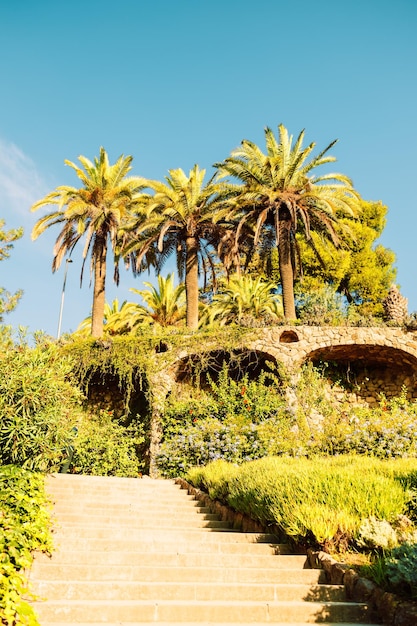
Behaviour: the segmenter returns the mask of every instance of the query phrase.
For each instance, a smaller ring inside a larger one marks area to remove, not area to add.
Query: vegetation
[[[142,297],[145,305],[137,305],[133,312],[137,317],[139,322],[157,324],[164,327],[181,325],[185,317],[186,313],[184,297],[185,287],[183,283],[175,287],[173,274],[169,274],[166,279],[162,276],[158,276],[158,287],[153,286],[150,282],[145,282],[146,290],[131,289],[132,292],[137,294]]]
[[[12,465],[2,465],[0,469],[0,492],[1,496],[0,535],[0,622],[9,626],[36,626],[38,622],[29,603],[31,598],[25,575],[31,566],[34,550],[50,552],[52,548],[51,536],[49,530],[49,517],[44,489],[43,476]]]
[[[170,170],[165,183],[157,181],[148,181],[147,185],[156,193],[149,197],[146,206],[146,213],[140,214],[136,226],[132,226],[130,236],[134,242],[127,247],[128,253],[136,253],[136,267],[140,268],[144,256],[152,251],[156,261],[158,271],[172,253],[176,254],[177,268],[180,280],[185,279],[185,288],[187,308],[186,317],[187,328],[196,329],[198,325],[198,307],[199,287],[198,278],[201,270],[206,277],[208,270],[214,273],[213,253],[216,252],[225,265],[232,263],[233,253],[231,246],[230,229],[225,221],[225,213],[220,206],[223,187],[212,179],[204,185],[205,171],[195,165],[187,177],[182,169]]]
[[[23,228],[8,230],[7,232],[4,228],[6,222],[2,219],[0,219],[0,261],[7,259],[10,255],[10,252],[13,247],[13,243],[23,236]],[[23,293],[21,290],[18,291],[12,294],[2,287],[0,287],[0,323],[3,322],[4,315],[10,312],[15,308]]]
[[[102,409],[95,414],[88,413],[83,415],[83,419],[79,421],[69,468],[71,473],[84,474],[90,474],[100,476],[115,476],[136,477],[140,475],[144,467],[143,445],[145,438],[143,431],[143,425],[139,423],[132,423],[128,426],[122,424],[120,420],[115,419],[111,411]]]
[[[55,470],[59,468],[62,458],[62,452],[68,444],[72,424],[80,410],[81,394],[72,375],[73,365],[69,357],[64,358],[57,345],[51,344],[40,344],[31,349],[22,337],[18,345],[9,345],[3,340],[0,353],[0,461],[2,465],[13,464],[37,471]]]
[[[315,147],[315,142],[303,149],[304,131],[300,133],[295,143],[284,126],[280,124],[278,141],[270,127],[265,130],[266,154],[253,142],[243,140],[240,147],[234,150],[224,162],[216,164],[221,174],[241,181],[242,185],[230,184],[229,191],[235,195],[234,202],[242,211],[236,233],[237,241],[244,224],[251,224],[254,233],[252,245],[257,246],[262,230],[272,230],[278,250],[278,257],[285,319],[292,320],[296,318],[294,295],[294,273],[297,250],[295,237],[298,226],[308,242],[313,243],[310,232],[315,230],[323,236],[327,236],[336,247],[342,243],[335,227],[346,214],[353,217],[360,211],[359,197],[348,177],[337,173],[318,175],[312,172],[319,167],[335,161],[328,153],[337,141],[331,143],[317,155],[308,160]]]
[[[222,499],[234,509],[245,514],[267,526],[275,525],[295,542],[319,546],[328,550],[343,549],[358,536],[364,520],[372,518],[392,522],[408,511],[409,493],[397,476],[407,471],[413,473],[417,471],[417,459],[406,463],[405,469],[400,461],[380,461],[370,458],[350,456],[329,458],[297,459],[270,457],[243,464],[238,468],[234,465],[228,465],[223,462],[189,470],[186,479],[217,497],[222,493]]]
[[[262,374],[258,380],[250,380],[246,373],[238,382],[229,376],[228,367],[224,364],[216,383],[209,375],[208,380],[208,389],[191,388],[181,396],[170,395],[164,411],[163,422],[164,437],[158,460],[158,466],[165,475],[174,476],[182,474],[192,465],[204,465],[216,459],[225,459],[236,463],[290,450],[291,445],[296,446],[297,422],[286,408],[279,378],[274,374]]]
[[[386,209],[381,203],[363,201],[347,176],[337,173],[317,174],[317,169],[336,160],[329,153],[336,141],[314,156],[314,142],[303,148],[304,130],[295,141],[284,126],[280,124],[277,138],[270,128],[265,131],[266,153],[247,139],[223,161],[215,165],[219,171],[206,183],[204,170],[195,165],[187,175],[181,168],[169,170],[164,182],[129,176],[132,158],[121,156],[114,165],[110,165],[106,151],[101,147],[99,157],[92,162],[80,156],[81,168],[69,161],[64,162],[72,167],[83,184],[81,188],[60,186],[33,205],[32,210],[48,205],[57,205],[58,209],[37,221],[32,233],[33,239],[55,224],[63,225],[54,249],[52,269],[57,270],[65,256],[70,255],[78,242],[84,238],[82,280],[86,259],[90,256],[90,268],[94,281],[91,333],[95,338],[115,333],[104,325],[109,314],[120,318],[113,318],[116,334],[134,333],[142,320],[129,303],[123,303],[124,310],[109,313],[105,304],[106,252],[109,245],[113,256],[114,280],[119,282],[119,263],[122,258],[135,275],[153,265],[159,275],[168,258],[175,256],[180,280],[184,282],[186,298],[186,326],[197,330],[200,310],[204,313],[203,325],[222,316],[224,304],[220,293],[216,295],[219,274],[228,282],[231,271],[241,276],[242,264],[255,275],[253,279],[273,282],[275,293],[282,293],[282,305],[286,321],[295,320],[305,303],[323,289],[344,295],[344,318],[362,323],[362,317],[383,317],[382,301],[395,278],[394,253],[375,243],[384,228]],[[208,302],[214,297],[216,312],[211,315],[204,306],[199,306],[199,276],[204,275],[205,290],[209,278]],[[280,316],[280,306],[274,305],[270,322]],[[227,306],[226,319],[235,314]],[[351,311],[346,308],[346,301],[353,307]]]
[[[256,322],[264,322],[272,324],[280,323],[283,318],[282,298],[276,294],[276,285],[272,282],[263,280],[259,277],[253,278],[247,275],[240,276],[232,275],[228,281],[224,283],[213,297],[211,303],[206,307],[203,322],[210,323],[217,321],[222,325],[231,323],[256,325]]]
[[[65,163],[74,169],[83,186],[79,188],[68,186],[60,186],[32,206],[32,212],[47,205],[57,205],[57,210],[39,219],[32,230],[32,238],[35,239],[49,228],[57,224],[62,225],[62,229],[57,238],[53,254],[52,271],[58,270],[64,257],[71,254],[78,242],[84,237],[83,262],[81,276],[82,282],[84,267],[87,257],[91,256],[91,272],[94,276],[91,335],[99,338],[103,333],[103,323],[105,300],[106,262],[107,251],[109,242],[114,260],[114,279],[117,285],[119,281],[119,272],[118,268],[122,244],[121,238],[122,228],[139,202],[141,190],[146,186],[143,178],[127,176],[131,169],[132,156],[120,156],[114,165],[110,165],[106,151],[101,147],[99,157],[92,162],[83,156],[78,157],[84,169],[65,159]]]
[[[355,318],[383,318],[383,303],[391,285],[395,282],[396,272],[394,267],[395,257],[393,252],[376,242],[382,233],[386,223],[387,207],[378,202],[366,202],[362,200],[359,214],[357,220],[341,219],[340,224],[335,226],[341,239],[346,243],[342,249],[336,249],[322,241],[315,231],[311,233],[312,240],[322,262],[318,261],[317,254],[299,234],[297,238],[303,263],[303,274],[296,282],[296,302],[313,297],[318,292],[324,292],[343,295],[345,303],[349,305],[349,317],[353,322]],[[349,228],[349,237],[345,231],[345,227]],[[316,323],[320,323],[319,318]]]
[[[117,298],[110,304],[106,302],[104,307],[103,326],[103,336],[125,335],[132,332],[137,321],[136,309],[133,303],[125,301],[120,305]],[[91,334],[91,329],[92,317],[90,316],[83,320],[73,335],[88,338]]]

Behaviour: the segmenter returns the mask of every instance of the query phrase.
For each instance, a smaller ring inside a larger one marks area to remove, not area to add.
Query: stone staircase
[[[41,626],[116,624],[134,625],[203,624],[276,624],[302,625],[320,622],[342,626],[374,623],[366,605],[346,601],[343,587],[325,584],[324,571],[308,568],[305,555],[288,554],[287,546],[277,544],[274,536],[232,531],[171,480],[108,478],[60,474],[47,477],[47,488],[53,502],[55,550],[52,556],[36,555],[30,574],[31,587],[40,598],[34,604]]]

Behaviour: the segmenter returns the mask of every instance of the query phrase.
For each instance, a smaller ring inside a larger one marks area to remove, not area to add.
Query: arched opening
[[[236,381],[240,380],[246,375],[252,380],[258,379],[261,373],[274,374],[279,376],[275,357],[261,351],[240,349],[232,351],[217,350],[201,354],[193,354],[181,360],[177,366],[175,379],[177,383],[197,385],[203,388],[208,388],[208,378],[217,383],[221,371],[226,365],[228,370],[228,375]]]
[[[296,332],[291,330],[283,331],[280,336],[279,341],[281,343],[289,344],[290,343],[294,343],[299,341],[299,338]]]
[[[321,365],[329,383],[347,394],[348,399],[352,402],[366,403],[371,406],[377,404],[380,400],[382,395],[388,399],[399,396],[404,388],[407,390],[407,397],[411,400],[417,398],[417,358],[401,350],[388,346],[347,344],[336,346],[328,346],[314,350],[306,358],[315,365]]]

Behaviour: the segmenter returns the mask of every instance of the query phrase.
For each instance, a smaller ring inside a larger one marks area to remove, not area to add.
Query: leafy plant
[[[9,626],[36,626],[38,622],[31,606],[28,601],[31,597],[25,574],[32,562],[32,554],[35,550],[50,552],[52,547],[49,525],[49,513],[46,506],[46,500],[43,477],[12,465],[0,467],[0,498],[2,505],[0,519],[0,622]]]
[[[229,376],[228,368],[225,364],[219,374],[217,382],[208,376],[208,389],[191,389],[189,395],[185,397],[170,396],[165,409],[163,426],[164,438],[158,460],[159,467],[164,474],[172,476],[181,474],[193,465],[203,465],[220,458],[235,463],[240,463],[267,455],[291,451],[297,447],[300,434],[296,427],[295,417],[286,410],[279,379],[273,374],[262,373],[257,380],[249,380],[247,373],[238,381]]]
[[[0,357],[0,463],[20,465],[29,469],[42,471],[58,468],[62,457],[62,451],[68,444],[72,422],[80,409],[81,393],[74,383],[72,375],[72,362],[68,357],[64,358],[56,345],[43,343],[32,349],[22,341],[16,346],[4,345]]]
[[[143,431],[143,426],[139,423],[133,423],[129,426],[124,426],[118,421],[114,419],[111,411],[101,410],[96,414],[85,414],[78,424],[78,433],[73,444],[74,450],[70,467],[72,473],[88,474],[106,476],[118,476],[137,477],[141,472],[144,466],[144,459],[140,457],[145,439]]]
[[[397,592],[404,594],[413,598],[417,598],[417,543],[405,543],[393,549],[389,555],[385,558],[386,574],[388,582],[392,585]]]
[[[302,459],[270,457],[243,464],[237,468],[232,466],[226,480],[226,468],[222,467],[220,479],[221,491],[229,505],[266,525],[276,524],[294,541],[322,546],[328,550],[344,549],[357,534],[363,520],[373,517],[379,520],[393,520],[406,509],[407,492],[389,471],[385,471],[383,463],[374,459],[353,456],[322,459]],[[198,480],[198,486],[204,486],[207,472],[211,471],[208,466],[196,474],[192,471],[186,476],[191,480]],[[211,488],[215,490],[215,473],[211,472],[210,479]]]

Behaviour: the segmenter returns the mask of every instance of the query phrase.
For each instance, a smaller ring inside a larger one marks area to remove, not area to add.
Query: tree
[[[173,274],[169,274],[165,279],[162,275],[158,276],[158,287],[156,287],[149,282],[143,282],[149,288],[145,290],[129,289],[134,293],[140,295],[144,301],[146,306],[138,304],[134,304],[136,316],[142,321],[147,321],[164,326],[176,326],[182,324],[186,314],[185,301],[184,297],[185,287],[183,283],[175,287]]]
[[[126,249],[126,254],[136,254],[136,267],[141,267],[144,256],[149,254],[155,258],[158,272],[172,253],[176,254],[177,267],[180,280],[185,280],[186,304],[186,323],[189,328],[196,329],[198,324],[199,275],[202,271],[205,277],[210,269],[214,275],[215,267],[213,255],[217,254],[226,266],[230,267],[233,257],[233,233],[224,219],[225,211],[219,205],[225,187],[212,179],[204,185],[205,170],[200,170],[196,164],[187,177],[182,169],[169,170],[169,176],[165,177],[166,183],[158,181],[147,181],[147,185],[155,192],[153,196],[148,196],[146,210],[139,217],[131,232],[131,243]]]
[[[13,247],[13,243],[23,236],[23,228],[13,229],[8,231],[4,230],[5,223],[5,219],[0,219],[0,261],[4,260],[8,258]],[[20,290],[13,294],[9,292],[4,288],[0,287],[0,322],[3,322],[4,315],[12,311],[16,306],[24,291]]]
[[[297,281],[296,288],[298,293],[317,293],[324,283],[332,287],[334,291],[344,295],[357,314],[367,317],[383,317],[383,301],[396,278],[395,253],[377,242],[386,224],[387,207],[380,202],[361,201],[361,209],[357,221],[348,220],[351,237],[347,237],[342,228],[339,237],[344,240],[344,250],[338,250],[322,241],[316,234],[312,233],[315,247],[324,262],[324,267],[319,262],[311,247],[300,237],[299,244],[303,260],[304,277]],[[341,219],[341,226],[347,224],[347,220]]]
[[[230,278],[213,298],[211,303],[206,309],[211,321],[218,320],[222,325],[234,322],[241,323],[244,317],[259,321],[263,319],[274,320],[282,319],[283,313],[281,298],[274,291],[276,285],[269,281],[263,281],[260,277],[254,278],[247,275],[239,276],[235,275]]]
[[[103,335],[110,337],[117,335],[125,335],[131,333],[137,321],[136,304],[124,300],[120,306],[117,298],[110,304],[106,302],[104,307],[103,326]],[[91,315],[83,320],[74,333],[78,336],[86,337],[91,334]]]
[[[231,176],[241,183],[230,183],[229,192],[235,196],[229,203],[242,210],[236,233],[237,240],[244,225],[250,224],[254,230],[254,247],[258,244],[262,231],[272,228],[279,255],[279,266],[283,297],[285,319],[294,319],[296,315],[294,298],[295,240],[297,229],[301,230],[307,240],[311,240],[311,231],[315,230],[327,236],[336,246],[340,243],[335,227],[342,215],[354,216],[359,208],[359,197],[348,177],[337,173],[315,175],[312,171],[321,166],[336,161],[328,153],[337,141],[331,143],[317,155],[307,161],[315,147],[315,142],[303,149],[304,131],[300,133],[295,143],[284,126],[280,124],[278,142],[271,128],[265,128],[266,154],[255,144],[246,140],[221,163],[215,164],[221,176]]]
[[[124,224],[132,213],[140,200],[141,192],[146,186],[143,178],[127,176],[131,169],[132,157],[121,155],[114,165],[110,165],[107,153],[104,148],[100,148],[100,156],[92,162],[83,156],[78,157],[83,169],[67,159],[64,163],[73,168],[83,185],[81,188],[66,186],[58,187],[32,206],[32,212],[46,205],[57,205],[57,210],[38,220],[32,231],[32,238],[35,239],[52,225],[61,224],[62,228],[57,238],[53,252],[52,272],[59,268],[64,257],[71,254],[78,242],[84,237],[83,261],[80,279],[82,284],[85,263],[89,254],[91,258],[90,274],[94,279],[91,332],[93,337],[100,337],[103,333],[107,252],[109,245],[113,253],[115,283],[119,284],[119,260],[122,255],[120,233]]]

